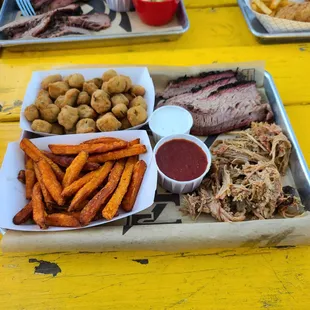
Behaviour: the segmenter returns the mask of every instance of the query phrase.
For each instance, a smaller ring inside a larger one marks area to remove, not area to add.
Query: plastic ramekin
[[[155,143],[164,137],[176,134],[189,134],[190,131],[193,125],[193,119],[190,113],[185,109],[181,107],[175,106],[164,106],[159,108],[154,111],[150,117],[149,122],[149,126],[152,132]]]
[[[157,167],[158,173],[158,181],[161,186],[165,189],[172,193],[178,193],[176,194],[184,193],[188,193],[194,191],[200,185],[203,180],[204,176],[209,172],[211,165],[212,156],[207,146],[199,139],[194,136],[186,134],[176,134],[178,135],[173,135],[162,138],[156,145],[154,149],[153,155],[155,158],[155,162]],[[206,168],[204,172],[197,178],[192,180],[186,181],[179,181],[172,179],[164,174],[159,168],[157,164],[156,158],[156,154],[159,148],[165,143],[175,139],[182,139],[190,141],[194,143],[199,146],[206,155],[208,163]]]
[[[132,0],[107,0],[108,7],[112,10],[118,12],[126,12],[130,11],[133,7],[133,3]]]

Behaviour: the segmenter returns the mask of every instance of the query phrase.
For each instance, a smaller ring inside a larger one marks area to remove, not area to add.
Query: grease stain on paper
[[[35,258],[30,258],[29,261],[29,263],[39,263],[39,265],[37,266],[35,266],[35,270],[34,273],[37,274],[51,274],[54,278],[59,272],[60,274],[61,270],[59,266],[55,263],[52,263],[47,261],[34,259]]]

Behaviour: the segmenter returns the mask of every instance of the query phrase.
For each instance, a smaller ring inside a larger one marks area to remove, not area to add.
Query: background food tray
[[[249,29],[254,36],[258,39],[260,43],[266,44],[292,42],[303,42],[310,41],[310,32],[298,32],[276,33],[268,33],[267,31],[248,7],[244,0],[238,0],[238,3],[247,24]]]
[[[176,15],[173,21],[166,26],[157,27],[153,27],[145,25],[141,22],[141,32],[139,25],[140,21],[137,16],[134,20],[137,26],[135,31],[132,26],[132,21],[131,16],[136,12],[124,13],[118,13],[110,10],[104,0],[89,0],[88,4],[83,4],[82,9],[85,14],[97,12],[109,14],[112,23],[113,29],[104,30],[99,33],[93,32],[93,35],[88,35],[66,36],[48,39],[31,39],[7,40],[0,32],[0,46],[12,46],[25,45],[53,43],[70,42],[95,41],[103,40],[108,45],[114,45],[116,39],[121,39],[130,38],[132,44],[135,40],[140,43],[153,41],[152,42],[160,41],[163,37],[168,40],[174,40],[189,29],[189,22],[183,1],[181,0],[178,7]],[[15,0],[4,0],[2,8],[0,12],[0,27],[19,18],[20,12],[16,4]]]

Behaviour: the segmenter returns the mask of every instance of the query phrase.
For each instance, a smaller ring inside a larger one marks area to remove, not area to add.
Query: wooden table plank
[[[235,0],[184,0],[184,3],[187,9],[194,8],[198,8],[213,7],[232,6],[237,6],[237,1]]]
[[[308,290],[310,283],[310,267],[307,263],[310,252],[310,247],[306,248],[263,249],[209,250],[186,253],[137,252],[91,253],[78,254],[72,253],[42,255],[38,254],[24,255],[5,255],[1,257],[2,287],[0,293],[0,309],[86,309],[142,309],[207,309],[230,309],[308,309],[310,301]],[[43,273],[57,273],[54,278],[52,274],[35,274],[35,266],[39,266],[37,271]]]
[[[194,65],[211,63],[216,62],[237,62],[257,60],[266,60],[266,68],[273,76],[277,85],[283,100],[286,105],[293,104],[306,103],[310,102],[310,93],[304,90],[308,88],[308,73],[307,66],[309,65],[310,53],[309,45],[294,45],[282,45],[280,54],[278,46],[261,46],[228,47],[218,48],[164,51],[165,50],[151,50],[146,52],[104,53],[104,49],[87,49],[76,51],[68,51],[64,56],[62,51],[51,51],[44,53],[28,53],[18,54],[5,52],[0,62],[0,70],[2,77],[0,88],[1,96],[1,101],[5,101],[12,102],[17,99],[23,99],[24,93],[31,76],[32,71],[49,69],[58,66],[64,66],[81,64],[86,65],[106,64],[143,65],[147,64],[154,65]]]

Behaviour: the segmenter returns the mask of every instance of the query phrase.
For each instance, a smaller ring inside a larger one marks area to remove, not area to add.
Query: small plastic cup
[[[107,0],[108,7],[112,10],[118,12],[126,12],[130,11],[133,7],[133,3],[132,0]]]
[[[176,134],[178,135],[173,135],[162,138],[156,145],[153,152],[158,172],[158,181],[161,186],[165,189],[172,193],[180,194],[183,193],[188,193],[193,191],[198,188],[202,181],[204,177],[210,170],[212,157],[210,152],[207,146],[199,139],[194,136],[186,134]],[[206,155],[207,159],[207,165],[205,170],[200,176],[195,179],[187,181],[178,181],[171,178],[164,174],[159,168],[157,164],[156,158],[156,154],[159,148],[165,143],[175,139],[182,139],[190,141],[194,143],[199,146]]]
[[[149,122],[149,126],[152,132],[155,143],[164,137],[176,134],[189,134],[191,129],[193,125],[193,119],[190,113],[185,109],[181,107],[175,106],[165,106],[155,110],[150,117]]]

